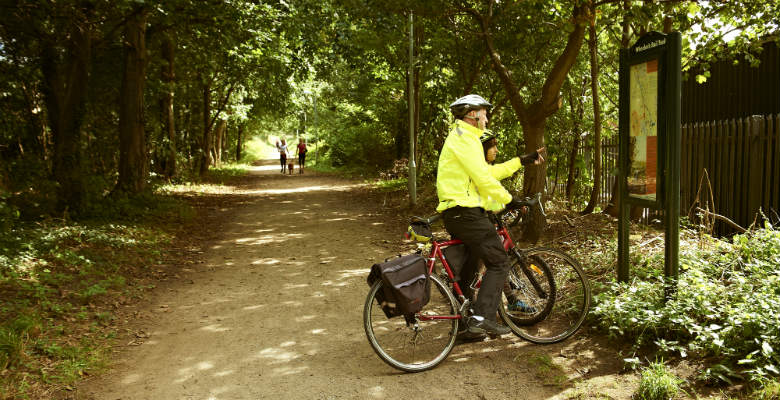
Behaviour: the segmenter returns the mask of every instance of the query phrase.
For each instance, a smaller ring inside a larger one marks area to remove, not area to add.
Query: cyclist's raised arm
[[[521,161],[519,157],[515,157],[506,162],[489,166],[490,174],[498,180],[504,179],[510,176],[519,170],[521,166]]]

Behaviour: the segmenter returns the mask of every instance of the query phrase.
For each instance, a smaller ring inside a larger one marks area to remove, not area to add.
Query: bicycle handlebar
[[[527,197],[519,202],[518,207],[510,208],[508,207],[496,214],[500,217],[510,212],[518,209],[522,207],[526,207],[533,208],[537,206],[541,212],[546,218],[546,213],[542,204],[541,199],[541,193],[537,193],[532,197]]]
[[[507,207],[500,211],[493,214],[500,219],[505,215],[520,208],[525,207],[531,208],[538,207],[543,216],[547,216],[542,205],[542,193],[537,193],[532,197],[527,197],[519,202],[518,207]],[[421,222],[429,226],[442,218],[442,214],[435,214],[429,217],[424,217],[412,216],[412,222]],[[519,215],[518,218],[509,225],[515,226],[520,219]]]
[[[523,207],[527,207],[531,208],[538,207],[542,215],[546,217],[545,211],[541,201],[541,193],[537,193],[532,197],[528,197],[519,202],[518,207],[507,207],[501,211],[494,214],[499,218],[503,217],[505,214]],[[440,213],[426,218],[424,217],[412,216],[411,221],[414,222],[420,222],[430,226],[442,218],[442,214]],[[516,224],[517,220],[512,224],[512,225]]]

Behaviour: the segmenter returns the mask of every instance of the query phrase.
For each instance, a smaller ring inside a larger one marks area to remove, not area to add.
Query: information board
[[[630,66],[630,91],[630,168],[628,176],[628,192],[631,196],[656,202],[656,189],[658,166],[658,99],[659,65],[658,59],[654,59]]]

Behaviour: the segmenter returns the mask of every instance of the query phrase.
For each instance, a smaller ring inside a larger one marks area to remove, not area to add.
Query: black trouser
[[[461,280],[466,285],[459,284],[466,295],[470,295],[469,283],[477,272],[480,259],[485,263],[486,271],[483,277],[478,295],[473,307],[474,314],[495,321],[502,288],[506,280],[510,265],[510,261],[494,226],[483,209],[477,208],[454,207],[443,212],[443,219],[445,227],[452,237],[462,240],[469,250],[469,256],[460,274]]]

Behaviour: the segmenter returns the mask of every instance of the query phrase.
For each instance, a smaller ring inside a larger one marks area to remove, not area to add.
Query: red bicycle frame
[[[455,278],[455,276],[444,255],[442,250],[447,247],[464,243],[459,238],[445,241],[432,241],[432,248],[427,263],[429,275],[433,273],[436,259],[440,260],[445,271],[453,284],[454,291],[461,301],[465,300],[462,290]],[[508,232],[506,227],[503,226],[497,229],[497,233],[502,239],[502,243],[505,251],[514,246],[514,244]],[[437,315],[429,316],[420,315],[416,316],[421,320],[448,319],[463,319],[459,312],[457,315]]]

